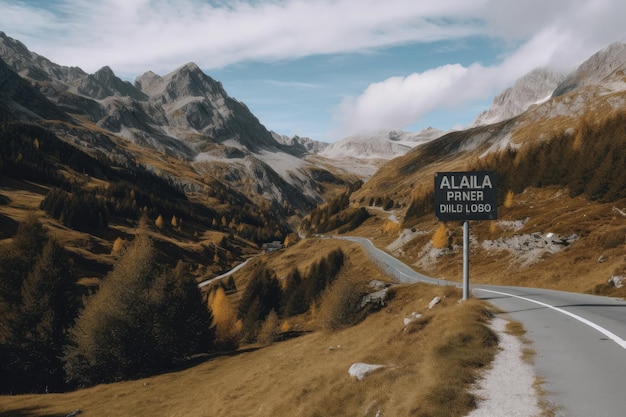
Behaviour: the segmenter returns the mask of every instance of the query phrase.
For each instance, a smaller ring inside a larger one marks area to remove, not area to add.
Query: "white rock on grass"
[[[624,282],[626,279],[626,277],[625,277],[621,275],[615,275],[611,277],[608,282],[614,286],[616,288],[621,288],[624,286]]]
[[[404,318],[404,324],[405,328],[407,326],[418,319],[422,316],[422,314],[415,312],[413,312],[408,316]]]
[[[431,309],[437,304],[441,301],[441,298],[437,296],[430,301],[430,302],[428,306],[429,309]]]
[[[355,363],[350,366],[348,373],[353,377],[360,381],[373,372],[382,368],[388,367],[385,365],[371,364],[361,363]]]

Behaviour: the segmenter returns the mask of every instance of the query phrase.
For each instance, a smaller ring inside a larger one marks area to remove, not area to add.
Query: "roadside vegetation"
[[[542,188],[554,186],[567,190],[570,197],[582,195],[590,200],[604,203],[617,201],[626,197],[626,113],[618,113],[599,121],[581,119],[575,131],[566,131],[558,133],[543,141],[530,143],[518,148],[510,147],[502,151],[491,153],[470,163],[465,170],[472,171],[488,170],[497,172],[500,204],[504,204],[509,193],[519,194],[528,188]],[[415,190],[404,218],[404,225],[409,226],[420,217],[434,212],[432,187]]]
[[[8,123],[0,126],[0,182],[21,191],[0,196],[2,243],[0,247],[0,393],[0,415],[64,415],[78,409],[89,415],[156,415],[166,409],[170,415],[260,416],[287,415],[399,415],[452,417],[466,414],[478,403],[470,388],[497,352],[497,338],[487,325],[492,314],[487,305],[475,300],[458,304],[460,294],[453,288],[419,285],[392,287],[385,305],[362,305],[370,280],[390,281],[356,244],[328,239],[309,238],[300,241],[276,210],[292,215],[288,208],[255,203],[211,178],[193,178],[203,184],[201,198],[167,176],[158,176],[133,160],[113,161],[80,152],[40,127]],[[477,242],[504,240],[523,234],[576,236],[558,253],[541,253],[525,264],[502,249],[473,248],[472,273],[480,282],[556,288],[623,296],[625,290],[605,282],[609,275],[626,275],[624,258],[626,182],[626,115],[617,114],[597,122],[582,120],[576,129],[553,135],[550,139],[465,160],[467,170],[495,170],[499,175],[501,221],[476,224],[471,231]],[[382,249],[406,233],[413,237],[398,247],[397,256],[431,275],[454,280],[460,276],[460,225],[433,221],[432,187],[416,183],[406,195],[372,196],[352,188],[312,210],[301,222],[299,231],[307,235],[349,232],[373,238]],[[236,274],[199,290],[197,282],[228,270],[258,251],[262,241],[284,241],[286,249],[258,256]],[[355,361],[385,365],[363,381],[354,381],[346,371]],[[401,319],[417,312],[422,316],[405,326]],[[435,295],[443,300],[431,310],[426,307]],[[517,326],[508,329],[520,338],[524,331]],[[424,248],[435,251],[430,264]]]
[[[302,221],[300,225],[300,230],[308,234],[323,233],[331,232],[344,233],[356,229],[370,216],[368,212],[364,207],[356,208],[350,208],[349,193],[344,193],[330,201],[312,210]]]
[[[306,331],[301,336],[268,345],[253,344],[231,355],[198,357],[192,367],[132,381],[114,383],[62,394],[6,396],[0,398],[0,411],[29,416],[60,415],[79,409],[86,415],[114,416],[119,415],[149,416],[161,414],[195,416],[206,415],[208,409],[212,416],[265,416],[288,415],[311,416],[327,415],[346,416],[383,414],[443,417],[460,416],[475,407],[476,399],[469,393],[472,385],[497,352],[497,338],[487,326],[492,314],[486,304],[474,300],[459,304],[460,293],[457,289],[416,284],[393,287],[386,307],[349,326],[324,330],[322,312],[324,304],[331,301],[323,299],[320,309],[292,318],[292,326]],[[341,273],[352,277],[366,271],[379,280],[385,276],[363,256],[359,247],[350,247],[348,259],[356,259]],[[386,366],[358,382],[347,373],[354,362],[380,364]],[[402,319],[416,312],[424,313],[422,318],[405,327]],[[285,258],[268,260],[268,266],[281,271]],[[428,304],[437,295],[443,300],[429,311]]]

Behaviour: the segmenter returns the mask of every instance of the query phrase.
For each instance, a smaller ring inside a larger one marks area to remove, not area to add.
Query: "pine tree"
[[[299,270],[295,268],[285,277],[283,294],[281,298],[282,304],[282,312],[285,317],[289,317],[306,312],[310,303],[306,296],[306,288],[303,284],[302,277]]]
[[[144,232],[140,232],[102,283],[99,291],[87,303],[71,332],[72,343],[65,351],[65,368],[69,378],[80,386],[131,378],[162,370],[192,354],[208,349],[210,345],[210,317],[195,282],[182,265],[173,271],[159,271],[155,266],[156,254],[149,238]]]
[[[243,328],[243,335],[246,340],[255,340],[261,323],[267,316],[271,310],[278,311],[280,307],[281,287],[273,272],[261,262],[254,273],[254,275],[247,285],[243,293],[238,310],[238,317],[242,320]]]
[[[160,213],[155,221],[155,226],[159,228],[159,229],[163,228],[163,227],[165,223],[163,222],[165,222],[161,214],[160,216]]]
[[[511,208],[513,204],[514,200],[514,195],[513,191],[508,191],[505,198],[504,205],[505,208]]]
[[[7,314],[2,317],[2,332],[0,343],[5,350],[1,368],[6,377],[0,383],[0,392],[35,392],[56,391],[64,387],[63,367],[60,358],[63,346],[66,342],[66,331],[71,325],[77,313],[79,304],[74,274],[71,269],[71,262],[64,249],[53,239],[49,239],[43,248],[40,255],[35,257],[33,266],[21,283],[18,300],[13,305],[12,310],[13,314]],[[32,229],[34,222],[23,230],[37,230],[38,226]],[[17,244],[24,248],[24,241]]]
[[[279,331],[279,326],[280,322],[277,313],[272,309],[263,322],[260,328],[258,337],[257,338],[257,342],[262,345],[271,345],[276,339],[278,335]]]
[[[54,240],[50,239],[44,248],[33,269],[22,285],[22,301],[18,331],[21,336],[21,344],[25,354],[32,361],[23,364],[24,375],[28,375],[37,391],[58,390],[63,386],[64,378],[61,357],[62,349],[66,341],[66,331],[71,325],[77,313],[79,304],[75,284],[75,277],[71,270],[71,262],[64,249]]]

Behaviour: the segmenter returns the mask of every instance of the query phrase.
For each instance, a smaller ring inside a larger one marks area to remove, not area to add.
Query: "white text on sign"
[[[470,172],[443,172],[435,174],[435,213],[437,218],[444,221],[453,220],[492,220],[497,219],[497,176],[495,172],[485,171],[474,171]]]

